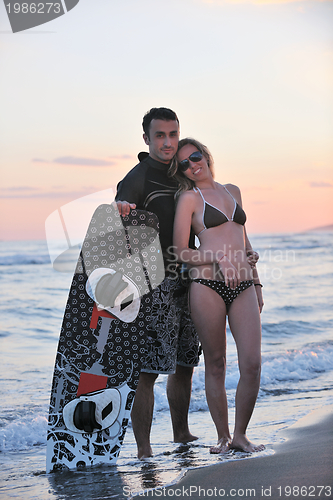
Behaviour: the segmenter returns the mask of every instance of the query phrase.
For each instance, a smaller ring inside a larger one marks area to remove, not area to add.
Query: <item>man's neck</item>
[[[154,157],[149,154],[149,158],[158,163],[161,165],[164,165],[167,169],[170,166],[171,162],[172,161],[166,162],[165,162],[159,159]]]

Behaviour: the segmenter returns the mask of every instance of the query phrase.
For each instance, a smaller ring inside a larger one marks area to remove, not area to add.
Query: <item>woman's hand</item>
[[[235,267],[229,260],[226,256],[225,254],[218,262],[219,267],[223,274],[226,286],[228,286],[232,289],[235,289],[240,283],[241,282],[239,273]]]
[[[255,285],[255,288],[257,296],[259,309],[260,313],[262,312],[263,306],[264,304],[262,291],[262,287],[258,285]]]
[[[248,250],[246,256],[247,254],[247,261],[252,269],[253,268],[254,268],[259,259],[259,254],[253,250],[251,249],[252,250]]]

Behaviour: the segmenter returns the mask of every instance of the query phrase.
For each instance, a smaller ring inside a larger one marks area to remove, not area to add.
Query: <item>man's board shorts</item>
[[[150,307],[147,313],[150,317],[146,343],[147,353],[146,360],[142,366],[141,371],[148,373],[169,374],[175,373],[177,364],[187,367],[194,367],[198,365],[199,359],[199,342],[197,334],[189,312],[187,291],[179,278],[166,277],[160,285],[154,290],[150,299]]]

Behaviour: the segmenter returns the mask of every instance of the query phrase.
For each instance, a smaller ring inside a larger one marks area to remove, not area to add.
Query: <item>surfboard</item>
[[[159,241],[158,218],[152,213],[133,209],[128,216],[121,218],[115,204],[99,206],[94,212],[83,243],[75,270],[62,323],[56,358],[51,392],[47,436],[47,473],[62,469],[75,469],[101,464],[114,464],[117,460],[126,431],[142,364],[146,353],[145,345],[152,301],[152,292],[164,278],[163,256]]]

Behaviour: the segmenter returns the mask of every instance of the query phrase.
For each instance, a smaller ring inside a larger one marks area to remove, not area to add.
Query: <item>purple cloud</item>
[[[1,187],[0,192],[4,192],[4,193],[8,191],[13,192],[31,191],[35,191],[39,188],[28,186],[13,186],[15,187],[2,188]]]
[[[333,184],[332,183],[324,182],[318,182],[312,181],[314,182],[310,182],[310,187],[317,188],[332,188],[333,186]]]
[[[62,165],[86,166],[99,167],[103,167],[112,166],[117,164],[117,160],[122,160],[133,159],[132,155],[125,154],[123,155],[119,155],[109,156],[107,160],[100,159],[96,158],[90,158],[71,156],[64,156],[58,157],[51,161],[40,158],[33,158],[31,162],[40,163],[48,163],[46,164],[55,163]]]
[[[55,198],[68,198],[72,199],[77,198],[96,192],[100,191],[100,188],[91,186],[84,186],[75,191],[66,191],[66,189],[61,189],[61,186],[56,187],[52,190],[44,190],[40,188],[28,187],[23,186],[21,187],[14,187],[4,188],[0,189],[0,199],[7,199],[48,198],[46,199]]]
[[[123,154],[124,155],[119,155],[111,156],[108,158],[119,159],[132,159],[134,158],[133,155]]]
[[[65,156],[54,159],[53,162],[55,163],[67,165],[91,166],[97,166],[101,167],[114,165],[115,163],[116,162],[98,159],[90,158],[86,158],[71,156]]]

